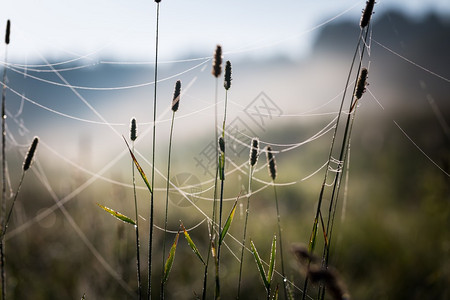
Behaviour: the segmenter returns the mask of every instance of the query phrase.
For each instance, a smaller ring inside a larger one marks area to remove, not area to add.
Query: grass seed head
[[[219,143],[219,150],[222,152],[220,153],[225,153],[225,143],[223,138],[221,136],[218,141]]]
[[[273,181],[276,177],[276,165],[275,158],[272,152],[272,150],[270,146],[267,146],[266,149],[266,156],[269,170],[269,174]]]
[[[374,4],[376,3],[375,0],[369,0],[366,2],[366,6],[364,10],[363,11],[360,22],[360,26],[361,28],[365,28],[369,23],[373,12]]]
[[[220,45],[217,45],[214,56],[213,66],[212,73],[216,78],[220,76],[222,69],[222,49]]]
[[[173,97],[172,106],[172,111],[175,112],[178,110],[180,97],[181,87],[181,82],[179,79],[176,83]]]
[[[231,65],[230,61],[227,61],[226,64],[225,69],[224,82],[224,86],[227,91],[231,86]]]
[[[38,137],[35,137],[29,149],[24,162],[23,167],[23,171],[27,171],[30,167],[32,163],[33,159],[38,143],[39,140]]]
[[[137,137],[137,130],[136,119],[134,118],[133,117],[131,121],[130,132],[130,139],[133,141],[135,141]]]
[[[362,68],[360,75],[358,79],[355,94],[356,99],[360,99],[365,91],[367,75],[368,75],[368,71],[366,68]]]
[[[10,41],[10,21],[8,18],[6,28],[5,40],[5,44],[8,45]]]
[[[259,141],[257,138],[253,138],[251,142],[250,156],[250,160],[249,161],[251,166],[253,166],[256,164],[259,154]]]

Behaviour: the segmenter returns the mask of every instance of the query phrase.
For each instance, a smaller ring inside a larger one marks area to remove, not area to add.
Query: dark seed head
[[[156,3],[160,3],[162,1],[160,0],[155,0]]]
[[[219,150],[223,153],[225,153],[225,143],[223,138],[221,136],[218,141],[219,143]]]
[[[368,71],[366,68],[362,68],[360,75],[358,79],[355,94],[356,99],[360,99],[365,91],[367,75],[368,75]]]
[[[38,137],[35,137],[29,149],[24,162],[23,167],[23,171],[25,171],[29,169],[32,163],[33,159],[38,143],[39,140]]]
[[[364,10],[363,11],[360,22],[360,27],[363,28],[364,28],[369,24],[373,10],[375,2],[375,0],[369,0],[366,2],[366,6]]]
[[[267,146],[266,149],[266,156],[269,170],[269,174],[273,181],[276,177],[276,165],[275,158],[273,155],[272,150],[270,146]]]
[[[226,64],[225,69],[224,82],[224,86],[227,91],[231,86],[231,65],[230,61],[227,61]]]
[[[7,44],[8,45],[10,41],[10,20],[7,20],[6,32],[5,37],[5,44]]]
[[[176,83],[173,97],[172,106],[172,111],[176,112],[178,110],[180,98],[181,86],[181,82],[179,79]]]
[[[214,56],[213,67],[212,69],[212,73],[216,78],[220,76],[222,69],[222,49],[220,45],[217,45]]]
[[[250,165],[253,166],[256,164],[259,154],[259,141],[257,138],[253,138],[251,143],[250,156]]]
[[[137,137],[137,127],[135,118],[132,118],[131,122],[130,133],[130,139],[133,141],[135,141]]]

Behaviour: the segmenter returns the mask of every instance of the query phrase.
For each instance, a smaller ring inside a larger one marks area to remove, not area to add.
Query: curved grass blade
[[[266,289],[270,288],[270,284],[267,280],[264,268],[261,261],[260,257],[252,240],[250,241],[251,245],[251,249],[255,259],[257,266]]]
[[[169,255],[164,268],[163,284],[167,282],[168,278],[170,272],[174,261],[177,244],[179,236],[179,232],[178,232],[175,238],[172,246],[170,250]]]
[[[181,226],[184,232],[184,235],[189,245],[193,251],[201,261],[205,266],[206,264],[204,260],[199,252],[199,251],[195,244],[191,238],[189,234],[185,228],[183,224],[181,224]]]
[[[272,243],[272,246],[270,259],[268,272],[267,276],[267,280],[269,284],[270,285],[273,275],[275,265],[276,255],[276,235],[274,235]]]
[[[235,214],[237,202],[239,198],[235,200],[235,202],[231,211],[228,217],[221,233],[220,240],[219,239],[219,244],[221,244],[225,237],[233,219]]]
[[[118,219],[126,223],[132,224],[132,225],[136,226],[136,222],[130,218],[114,210],[97,203],[98,206]]]
[[[137,160],[135,156],[131,150],[125,138],[125,137],[122,136],[126,144],[131,156],[134,163],[146,185],[151,194],[153,194],[153,192],[150,183],[149,183],[145,174],[143,170]]]

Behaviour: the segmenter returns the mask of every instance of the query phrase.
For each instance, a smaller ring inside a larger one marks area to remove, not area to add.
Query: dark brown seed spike
[[[24,162],[23,167],[23,171],[25,171],[29,169],[31,165],[38,143],[39,139],[36,137],[35,137],[29,149]]]
[[[178,110],[180,98],[181,88],[181,82],[179,79],[176,83],[173,97],[172,106],[172,111],[176,112]]]
[[[212,73],[216,78],[220,76],[222,69],[222,49],[220,45],[217,45],[214,56],[213,66]]]
[[[364,10],[363,11],[360,22],[360,26],[361,28],[365,28],[369,23],[373,12],[374,4],[376,3],[375,0],[369,0],[366,2],[366,6]]]

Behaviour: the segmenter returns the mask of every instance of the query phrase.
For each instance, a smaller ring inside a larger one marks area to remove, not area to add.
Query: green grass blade
[[[275,265],[276,255],[276,235],[274,235],[272,243],[272,246],[270,259],[268,272],[267,276],[267,280],[270,285],[272,279]]]
[[[318,225],[318,218],[315,218],[314,224],[309,243],[308,250],[309,253],[313,253],[315,246],[317,233]]]
[[[135,156],[131,150],[125,138],[126,137],[123,137],[131,156],[134,163],[139,172],[147,187],[151,194],[152,193],[153,193],[151,186],[142,168],[138,162]]]
[[[235,214],[237,202],[238,200],[237,198],[230,213],[228,217],[221,233],[220,240],[219,239],[219,244],[221,244],[225,237],[233,219]]]
[[[170,250],[169,255],[164,268],[163,285],[168,279],[168,277],[172,267],[174,261],[177,244],[179,236],[179,232],[178,232],[175,238],[172,246]]]
[[[184,232],[184,235],[189,245],[193,251],[201,261],[205,266],[206,264],[200,253],[198,249],[183,225],[181,225]]]
[[[132,224],[132,225],[136,226],[136,222],[130,218],[114,210],[97,203],[98,206],[118,219],[126,223]]]
[[[267,280],[264,268],[261,261],[260,257],[252,240],[250,241],[251,245],[251,249],[255,259],[257,266],[266,289],[268,289],[270,286],[269,282]]]

